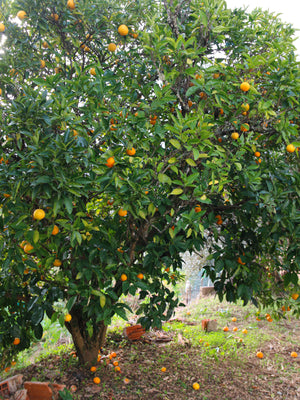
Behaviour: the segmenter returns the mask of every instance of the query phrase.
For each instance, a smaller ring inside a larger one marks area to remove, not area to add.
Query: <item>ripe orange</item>
[[[57,225],[54,225],[53,229],[51,234],[53,235],[57,235],[59,233],[59,229]]]
[[[53,263],[53,267],[54,266],[58,267],[62,265],[62,263],[59,259],[55,259]]]
[[[115,161],[114,157],[109,157],[107,160],[106,165],[107,167],[112,168],[114,166],[115,162]]]
[[[18,345],[20,343],[20,339],[19,338],[15,338],[13,342],[14,345]]]
[[[199,205],[197,205],[194,209],[196,213],[201,212],[201,206]]]
[[[241,107],[245,112],[249,111],[250,107],[248,103],[243,103],[241,106]]]
[[[33,213],[33,218],[37,220],[42,220],[45,216],[45,211],[42,209],[36,209]]]
[[[192,386],[194,390],[199,390],[200,389],[200,385],[199,384],[195,382],[195,384],[194,382]]]
[[[213,76],[214,80],[215,79],[219,78],[220,74],[218,73],[214,73]]]
[[[51,18],[55,20],[56,21],[58,21],[59,17],[59,15],[57,14],[52,13],[51,16]]]
[[[188,100],[188,106],[191,107],[193,106],[193,102],[190,100]]]
[[[145,276],[141,273],[140,272],[137,276],[138,278],[142,280],[144,277]]]
[[[117,354],[114,352],[113,351],[110,355],[112,359],[113,358],[117,357]]]
[[[90,369],[91,372],[95,372],[97,369],[98,368],[94,366],[93,365]]]
[[[261,359],[264,357],[263,353],[260,351],[256,353],[256,356]]]
[[[117,48],[116,44],[112,43],[111,42],[108,46],[108,51],[113,52],[115,52]]]
[[[297,300],[299,296],[299,294],[297,293],[293,293],[291,297],[292,297],[293,300]]]
[[[24,247],[23,249],[26,254],[27,254],[32,250],[33,250],[34,247],[30,244],[28,242]]]
[[[27,15],[25,11],[22,10],[17,13],[17,17],[21,20],[22,20],[27,17]]]
[[[250,128],[249,124],[246,123],[241,126],[241,131],[243,132],[247,132]]]
[[[74,0],[68,0],[67,2],[67,6],[70,10],[74,10],[75,8],[75,4]]]
[[[65,315],[65,320],[64,318],[65,322],[70,322],[72,318],[72,317],[69,313]]]
[[[5,30],[5,25],[2,23],[0,23],[0,32],[4,32]]]
[[[232,322],[236,322],[237,320],[236,316],[235,318],[234,316],[232,319]]]
[[[244,265],[247,263],[242,262],[241,257],[238,257],[237,261],[240,265]]]
[[[240,85],[240,89],[245,92],[247,92],[250,88],[250,84],[248,82],[244,82]]]
[[[127,149],[126,151],[127,155],[132,156],[136,154],[136,151],[134,147],[130,148],[132,149]]]
[[[233,331],[235,332],[239,330],[238,329],[237,327],[233,327]]]
[[[119,364],[119,362],[118,361],[114,361],[113,364],[114,366],[118,366]]]
[[[118,212],[118,215],[121,217],[123,217],[127,215],[127,210],[125,210],[121,208],[120,208]]]
[[[161,370],[162,372],[166,372],[166,367],[162,367]]]
[[[93,380],[94,383],[96,384],[100,384],[101,381],[99,377],[95,377]]]
[[[45,68],[46,64],[44,60],[40,60],[40,66],[42,69]]]
[[[248,333],[247,329],[243,329],[242,332],[243,334],[247,334]]]
[[[118,29],[118,33],[122,36],[124,36],[128,35],[128,33],[129,31],[127,26],[123,24],[121,25],[120,25]]]
[[[226,325],[223,329],[224,332],[227,332],[229,329]]]
[[[47,49],[49,46],[47,42],[45,40],[42,45],[43,47],[43,48]]]
[[[95,68],[91,68],[90,70],[90,74],[95,76],[96,75],[96,71]]]
[[[222,138],[218,137],[220,138],[217,139],[220,144],[222,142]]]
[[[254,153],[255,157],[258,157],[259,158],[261,154],[261,153],[257,151]]]
[[[123,281],[126,281],[128,279],[126,274],[123,273],[121,276],[120,280],[121,278],[121,281],[125,282]]]
[[[121,370],[119,366],[116,366],[115,368],[115,372],[120,372]]]
[[[231,138],[235,140],[237,140],[239,138],[239,134],[237,132],[233,132],[231,135]]]
[[[295,150],[295,146],[291,144],[290,144],[286,146],[286,150],[290,153],[293,153]]]
[[[295,351],[291,352],[291,357],[295,358],[299,357],[298,356],[297,352],[293,352]]]

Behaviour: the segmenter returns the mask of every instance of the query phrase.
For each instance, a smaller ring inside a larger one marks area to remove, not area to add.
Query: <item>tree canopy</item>
[[[244,9],[230,10],[221,0],[142,0],[121,2],[113,0],[8,0],[2,2],[1,17],[2,52],[0,56],[1,122],[0,196],[1,200],[0,329],[0,350],[4,365],[15,353],[29,346],[32,339],[42,337],[44,315],[65,324],[72,335],[80,362],[93,362],[105,337],[106,329],[115,313],[126,319],[127,306],[123,296],[137,294],[141,301],[139,311],[140,321],[145,327],[156,326],[169,319],[178,303],[173,289],[181,274],[183,253],[208,247],[212,261],[204,268],[214,283],[219,299],[252,301],[259,306],[272,305],[277,315],[283,315],[282,306],[289,306],[296,315],[300,314],[299,283],[299,111],[300,74],[292,39],[294,29],[269,12],[258,9],[248,14]],[[68,312],[67,317],[54,306],[62,300]]]

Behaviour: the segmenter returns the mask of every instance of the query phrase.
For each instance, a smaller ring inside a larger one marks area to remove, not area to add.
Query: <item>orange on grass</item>
[[[114,361],[113,364],[115,367],[119,365],[119,362],[118,361]]]
[[[145,276],[141,273],[140,272],[137,276],[138,278],[142,280],[144,277]]]
[[[247,334],[248,333],[247,329],[243,329],[242,332],[243,334]]]
[[[238,327],[233,327],[233,331],[235,332],[238,331]]]
[[[237,320],[236,316],[235,318],[234,316],[232,319],[232,322],[236,322]]]
[[[67,314],[66,314],[64,319],[66,323],[67,322],[70,322],[72,318],[72,317],[69,313]]]
[[[20,342],[20,338],[15,338],[13,342],[14,345],[18,345]]]
[[[53,267],[54,266],[58,267],[62,265],[62,264],[61,260],[57,259],[55,259],[53,263]]]
[[[118,215],[121,217],[125,217],[127,214],[127,210],[125,210],[122,208],[121,207],[118,211]]]
[[[295,351],[291,352],[291,357],[295,358],[299,357],[298,356],[297,352],[293,352]]]
[[[94,377],[93,382],[96,384],[100,384],[101,381],[99,377]]]
[[[247,92],[250,88],[250,84],[248,82],[244,82],[240,85],[240,89],[245,92]]]
[[[67,2],[67,6],[70,10],[74,10],[75,8],[75,4],[74,0],[68,0]]]
[[[226,332],[230,329],[226,326],[224,328],[223,326],[223,331]]]
[[[112,168],[114,166],[115,162],[115,161],[114,157],[109,157],[107,160],[105,165],[110,168]]]
[[[261,359],[264,357],[263,353],[260,351],[256,353],[256,356]]]
[[[95,372],[97,369],[98,368],[94,366],[93,365],[90,369],[91,372]]]
[[[115,369],[115,372],[120,372],[121,370],[122,369],[118,366],[117,366],[113,369]]]
[[[53,229],[51,233],[53,235],[57,235],[59,233],[59,229],[57,225],[54,225]]]
[[[291,297],[292,297],[293,300],[297,300],[299,296],[299,294],[297,293],[293,293]]]
[[[117,357],[117,354],[114,352],[113,352],[109,355],[113,358]]]
[[[129,31],[127,26],[123,24],[118,27],[118,32],[121,36],[125,36],[129,34],[128,33]]]
[[[239,133],[235,132],[234,131],[231,135],[231,137],[232,139],[237,140],[239,137]]]
[[[108,46],[108,51],[113,52],[115,52],[117,48],[116,44],[112,43],[111,42]]]
[[[127,155],[132,156],[136,154],[136,151],[134,147],[130,148],[132,149],[127,149],[126,151]]]
[[[194,382],[192,386],[194,390],[199,390],[200,389],[200,385],[196,382],[195,383]]]
[[[162,367],[161,370],[162,372],[166,372],[166,367]]]
[[[37,220],[42,220],[45,216],[45,211],[42,209],[36,209],[33,213],[33,218]]]
[[[17,17],[21,20],[22,20],[27,17],[27,15],[25,11],[21,10],[17,13]]]
[[[127,275],[123,273],[121,276],[120,280],[121,278],[121,281],[125,282],[123,281],[126,281],[128,279]]]
[[[261,153],[257,151],[254,153],[255,157],[259,158],[261,154]]]

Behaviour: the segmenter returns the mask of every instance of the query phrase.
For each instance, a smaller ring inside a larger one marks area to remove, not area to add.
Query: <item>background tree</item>
[[[122,295],[139,293],[140,299],[146,299],[139,308],[140,321],[145,327],[156,326],[169,319],[178,303],[173,290],[182,268],[182,253],[213,244],[209,249],[215,262],[206,267],[220,298],[235,301],[239,298],[264,305],[274,305],[279,314],[281,304],[292,304],[292,310],[299,314],[299,300],[289,297],[299,291],[299,152],[295,149],[299,144],[299,69],[291,39],[294,30],[271,14],[258,10],[248,14],[242,9],[230,11],[224,1],[114,1],[15,0],[2,2],[3,48],[0,65],[1,77],[1,144],[0,185],[1,190],[0,343],[4,363],[16,352],[29,346],[32,338],[42,338],[42,321],[46,313],[54,322],[58,317],[70,332],[81,364],[95,361],[113,314],[126,318],[126,305],[122,300]],[[55,301],[66,301],[67,317],[55,311]]]

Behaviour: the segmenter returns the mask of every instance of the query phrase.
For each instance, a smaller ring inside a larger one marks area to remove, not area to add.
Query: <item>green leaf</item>
[[[36,243],[39,241],[39,236],[40,238],[39,231],[35,230],[33,236],[33,242]]]
[[[100,304],[101,308],[105,308],[104,307],[106,303],[106,296],[102,294],[100,296]]]
[[[179,195],[183,193],[183,189],[179,188],[175,188],[175,190],[174,188],[170,194],[171,195]]]
[[[170,143],[177,149],[180,149],[181,147],[181,145],[179,141],[175,139],[170,139]]]
[[[167,184],[171,185],[172,183],[171,179],[168,176],[168,175],[161,173],[160,174],[159,172],[158,177],[159,182],[163,183],[167,183]]]
[[[68,213],[71,214],[72,214],[73,207],[72,200],[69,198],[67,197],[63,199],[64,204]]]
[[[66,307],[68,311],[70,311],[76,302],[77,298],[76,294],[75,296],[72,296],[68,301]]]
[[[191,166],[196,167],[197,165],[194,160],[190,159],[192,158],[188,158],[184,161],[188,162],[186,163]]]

